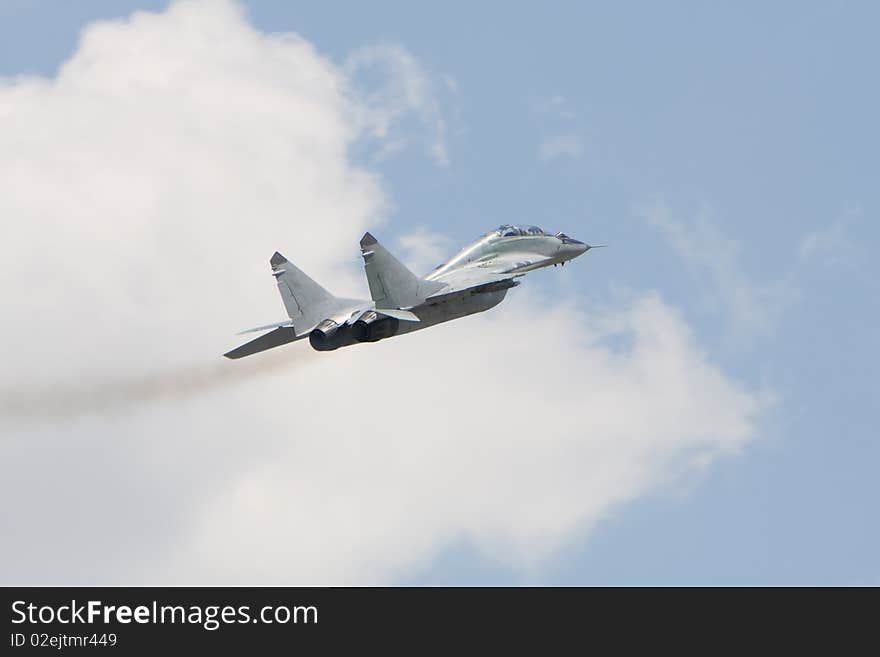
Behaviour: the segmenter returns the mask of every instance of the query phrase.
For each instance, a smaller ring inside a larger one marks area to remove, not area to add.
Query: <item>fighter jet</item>
[[[519,285],[518,278],[531,271],[552,265],[563,265],[594,247],[560,233],[551,236],[536,226],[502,225],[466,246],[450,260],[423,277],[416,276],[368,232],[361,238],[360,245],[372,301],[336,297],[314,281],[278,252],[271,257],[270,265],[289,319],[240,332],[269,332],[224,354],[226,358],[236,359],[308,337],[312,347],[320,352],[354,344],[374,342],[487,310],[499,304],[511,288]]]

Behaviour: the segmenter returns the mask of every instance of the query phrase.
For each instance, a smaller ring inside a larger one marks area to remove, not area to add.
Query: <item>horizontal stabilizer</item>
[[[383,315],[404,321],[417,322],[421,321],[417,315],[409,311],[383,308],[375,311]]]
[[[299,339],[295,331],[292,327],[280,327],[224,354],[225,358],[236,359],[263,351],[292,342]]]
[[[246,329],[238,332],[236,335],[241,335],[249,333],[258,332],[276,328],[284,327],[289,326],[293,326],[293,321],[290,319],[274,323],[252,328]]]

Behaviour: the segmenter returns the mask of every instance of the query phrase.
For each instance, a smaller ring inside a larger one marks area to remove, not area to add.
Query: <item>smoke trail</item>
[[[92,414],[105,415],[133,406],[167,400],[171,401],[188,399],[215,390],[246,382],[260,377],[303,366],[315,360],[316,352],[300,350],[295,357],[265,356],[250,361],[229,361],[224,359],[208,364],[186,366],[139,377],[110,378],[95,382],[52,384],[37,388],[0,390],[0,424],[16,424],[36,422],[55,422],[72,419],[78,416]]]

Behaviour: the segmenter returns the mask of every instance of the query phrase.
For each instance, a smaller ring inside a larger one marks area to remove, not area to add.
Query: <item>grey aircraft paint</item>
[[[242,332],[269,331],[259,337],[224,354],[228,358],[236,359],[308,337],[312,347],[321,352],[363,342],[373,342],[487,310],[499,304],[510,289],[520,283],[515,279],[530,271],[552,265],[562,265],[594,247],[559,233],[550,236],[538,227],[503,225],[469,244],[451,259],[423,277],[418,277],[398,260],[368,232],[362,238],[360,244],[372,301],[335,297],[276,251],[269,261],[289,319]]]

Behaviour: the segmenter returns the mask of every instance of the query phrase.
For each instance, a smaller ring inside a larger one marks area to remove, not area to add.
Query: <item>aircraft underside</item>
[[[507,289],[498,290],[474,294],[449,300],[441,300],[423,304],[410,310],[419,318],[418,322],[401,321],[395,318],[381,315],[381,311],[368,312],[353,324],[336,325],[332,331],[326,331],[320,325],[309,334],[309,340],[312,347],[319,351],[328,351],[363,342],[372,342],[430,327],[445,322],[488,310],[497,305],[506,297]]]

